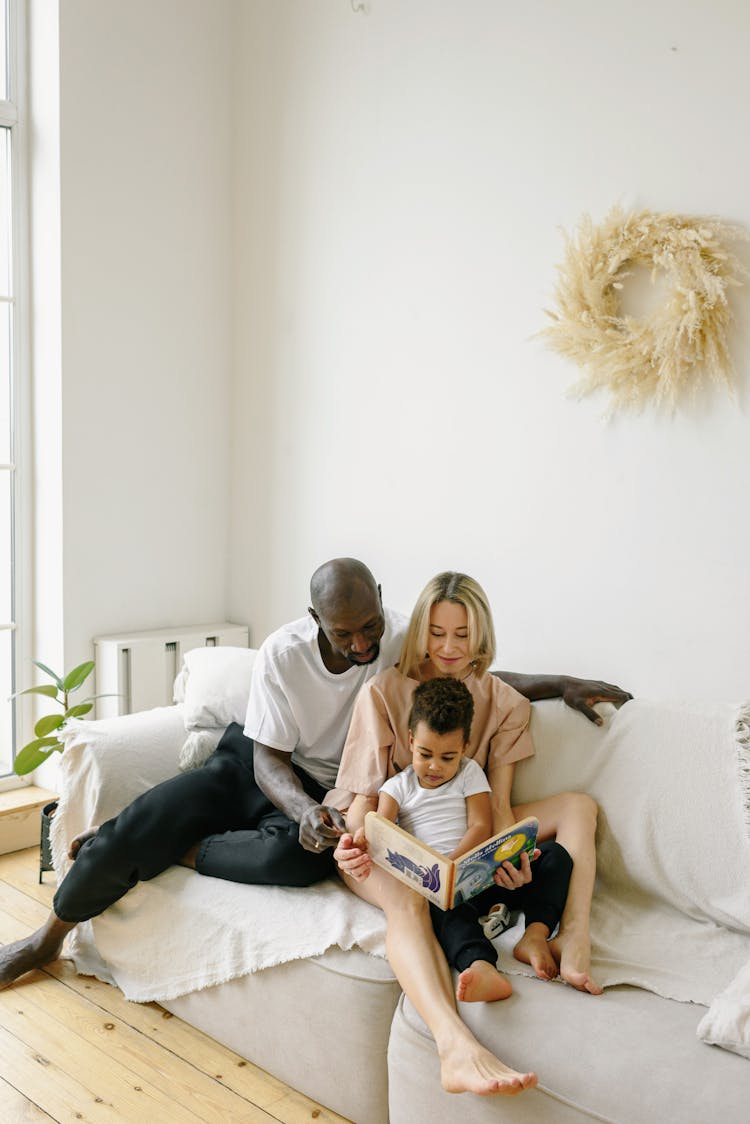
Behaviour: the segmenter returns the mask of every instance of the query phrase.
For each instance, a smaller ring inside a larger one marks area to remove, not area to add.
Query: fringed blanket
[[[599,803],[598,878],[592,916],[593,971],[603,985],[632,984],[674,999],[707,1004],[733,981],[750,958],[750,882],[748,709],[736,706],[653,703],[637,699],[609,715],[602,730],[557,703],[537,704],[531,724],[538,755],[517,766],[514,800],[523,801],[571,789],[589,792]],[[305,890],[236,886],[176,868],[135,889],[102,917],[78,928],[71,949],[79,968],[115,981],[131,1000],[166,999],[292,959],[320,954],[333,945],[384,955],[382,915],[333,881]],[[149,785],[175,773],[184,731],[178,707],[111,722],[81,723],[70,733],[64,758],[65,792],[54,826],[53,845],[59,866],[67,840],[89,822],[100,822]],[[500,938],[501,967],[513,973],[525,970],[509,953],[519,931]],[[732,1013],[736,1023],[750,997],[741,996]]]
[[[514,799],[527,800],[574,788],[590,793],[600,805],[597,841],[597,882],[591,917],[593,974],[602,985],[631,984],[673,999],[709,1005],[722,989],[723,995],[699,1029],[700,1037],[750,1055],[750,706],[654,702],[637,699],[610,716],[603,731],[562,712],[562,703],[535,705],[532,726],[538,756],[517,766]],[[502,970],[527,972],[511,955],[518,931],[500,937]]]
[[[307,890],[245,886],[201,876],[185,868],[174,867],[148,883],[141,883],[100,917],[77,926],[68,942],[78,970],[117,984],[129,1000],[142,1001],[169,999],[291,960],[323,954],[330,946],[356,947],[384,957],[384,922],[382,912],[361,901],[334,878]],[[175,774],[186,729],[178,706],[112,720],[70,724],[63,761],[63,795],[53,823],[52,843],[56,870],[65,870],[68,840],[89,824],[100,824],[145,789]]]

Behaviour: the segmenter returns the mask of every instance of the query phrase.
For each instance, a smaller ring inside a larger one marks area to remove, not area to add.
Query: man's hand
[[[345,821],[342,815],[337,809],[322,805],[314,805],[305,811],[299,823],[299,841],[303,848],[309,851],[319,852],[337,844],[345,829]]]
[[[497,886],[507,890],[515,890],[532,881],[532,872],[528,853],[523,851],[520,858],[520,868],[516,868],[511,862],[507,861],[495,869],[494,881]],[[532,860],[537,858],[541,853],[540,849],[535,849]]]
[[[359,828],[353,836],[348,833],[342,835],[334,852],[334,857],[341,871],[357,881],[363,881],[369,876],[372,866],[372,861],[366,850],[367,846],[363,828]]]
[[[299,842],[304,849],[313,852],[320,852],[334,845],[345,829],[344,817],[336,809],[318,804],[305,791],[301,781],[292,768],[290,753],[273,749],[255,740],[253,754],[255,781],[266,797],[290,819],[299,824]]]
[[[596,702],[610,702],[618,708],[631,699],[632,695],[616,686],[600,681],[591,681],[564,675],[549,675],[527,674],[504,671],[492,671],[497,676],[531,701],[562,697],[568,706],[579,711],[597,725],[602,725],[604,719],[592,708]]]
[[[76,835],[70,842],[67,857],[72,860],[74,860],[84,843],[95,836],[99,829],[98,826],[93,826]]]
[[[597,725],[602,725],[604,720],[593,708],[594,704],[600,702],[610,702],[618,708],[628,701],[632,699],[632,695],[616,686],[603,682],[586,680],[565,676],[563,680],[562,698],[567,705],[580,712],[591,721]]]

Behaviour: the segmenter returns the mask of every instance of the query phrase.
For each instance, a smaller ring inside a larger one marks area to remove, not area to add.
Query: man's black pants
[[[335,866],[331,848],[319,853],[306,851],[298,842],[298,824],[290,820],[266,798],[255,782],[253,770],[253,742],[242,734],[242,727],[235,723],[227,728],[215,752],[203,766],[165,781],[138,797],[118,815],[101,826],[96,835],[82,846],[74,863],[58,889],[52,906],[56,915],[66,922],[78,922],[99,915],[141,880],[149,880],[180,861],[193,845],[200,842],[195,867],[201,874],[243,883],[305,887],[332,874]],[[305,790],[317,803],[322,803],[326,791],[302,769],[294,768]]]

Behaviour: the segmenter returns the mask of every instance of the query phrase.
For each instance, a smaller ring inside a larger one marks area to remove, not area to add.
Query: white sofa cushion
[[[401,991],[386,960],[355,950],[344,952],[334,947],[319,957],[296,960],[236,978],[215,988],[205,988],[163,1003],[167,1009],[293,1087],[357,1124],[387,1124],[387,1049],[391,1020]],[[280,1118],[287,1114],[276,1105],[265,1109]],[[318,1121],[330,1120],[330,1114],[322,1111]],[[300,1111],[299,1120],[311,1118]],[[339,1035],[346,1046],[340,1049]]]
[[[447,1094],[440,1087],[437,1054],[429,1032],[409,1001],[402,997],[394,1017],[389,1044],[390,1124],[412,1124],[416,1121],[462,1120],[477,1124],[588,1124],[594,1120],[620,1124],[713,1124],[746,1121],[750,1092],[750,1064],[728,1052],[706,1048],[695,1036],[695,1023],[705,1008],[664,999],[637,988],[610,987],[599,997],[582,994],[561,983],[515,978],[513,996],[497,1004],[460,1004],[460,1014],[481,1042],[513,1068],[537,1071],[540,1087],[519,1096],[498,1098]]]
[[[174,701],[183,705],[186,730],[199,730],[207,728],[224,729],[233,722],[244,723],[249,695],[252,671],[257,654],[257,649],[226,646],[196,648],[186,653],[183,666],[174,683]]]

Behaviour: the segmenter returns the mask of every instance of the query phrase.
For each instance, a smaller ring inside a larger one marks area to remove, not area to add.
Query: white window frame
[[[24,682],[19,685],[19,672],[30,665],[28,640],[31,630],[31,561],[28,530],[31,524],[30,464],[31,458],[29,330],[29,227],[27,26],[28,12],[27,0],[7,0],[9,30],[7,52],[9,101],[0,100],[0,126],[11,128],[12,214],[11,218],[13,338],[12,367],[13,402],[11,463],[13,475],[12,501],[13,543],[13,630],[12,691],[32,684]],[[26,731],[30,730],[31,710],[28,697],[15,700],[12,720],[14,753],[26,739]],[[13,772],[0,775],[0,791],[31,783],[31,778],[19,778]]]

